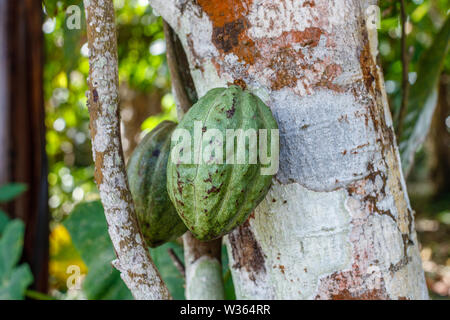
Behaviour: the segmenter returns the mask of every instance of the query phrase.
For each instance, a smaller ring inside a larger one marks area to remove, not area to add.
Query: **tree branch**
[[[172,28],[164,20],[163,25],[166,42],[166,50],[167,60],[172,82],[172,86],[177,102],[177,106],[182,110],[180,110],[183,114],[179,114],[180,119],[198,99],[198,98],[194,83],[190,73],[189,65],[186,54],[178,37]]]
[[[185,278],[185,266],[172,248],[171,247],[168,251],[169,256],[171,259],[174,265],[183,277]]]
[[[95,161],[95,177],[108,224],[108,229],[117,257],[113,264],[121,273],[122,278],[136,299],[169,299],[170,295],[151,259],[139,228],[128,184],[123,155],[120,136],[120,121],[118,89],[118,67],[116,31],[113,4],[112,0],[84,0],[86,15],[88,41],[90,53],[89,90],[89,97],[88,102],[93,151],[93,157]]]

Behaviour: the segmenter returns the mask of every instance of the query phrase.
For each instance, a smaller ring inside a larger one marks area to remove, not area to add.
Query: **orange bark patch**
[[[197,3],[210,18],[213,23],[213,27],[222,27],[226,24],[234,21],[242,17],[248,13],[248,9],[252,4],[254,0],[197,0]]]
[[[330,61],[311,61],[312,56],[308,56],[306,61],[304,54],[299,48],[310,49],[318,46],[322,35],[328,36],[321,27],[310,27],[303,30],[283,31],[279,37],[266,37],[255,39],[250,38],[248,31],[252,26],[247,17],[253,2],[252,0],[198,0],[197,3],[208,16],[213,25],[212,42],[218,50],[221,55],[212,61],[219,75],[236,66],[226,65],[223,58],[228,54],[234,54],[243,65],[237,72],[232,72],[233,76],[243,78],[257,77],[269,69],[273,71],[271,75],[266,75],[273,90],[279,90],[285,87],[296,87],[299,80],[305,93],[309,93],[309,88],[320,87],[326,87],[332,90],[339,90],[339,88],[331,83],[343,70]],[[314,1],[306,1],[303,6],[310,7],[315,7]],[[318,64],[323,66],[317,68]]]
[[[381,290],[374,289],[363,292],[361,294],[357,295],[352,294],[349,290],[345,289],[338,293],[330,296],[331,300],[383,300],[387,299],[384,292]]]
[[[375,283],[375,287],[368,289],[367,283],[364,282],[362,271],[357,264],[354,264],[351,271],[337,272],[321,280],[322,289],[315,299],[338,300],[385,300],[390,298],[386,291],[383,278],[378,278],[377,283]]]
[[[360,63],[363,75],[363,80],[366,88],[368,92],[373,92],[373,88],[372,85],[376,78],[376,73],[372,55],[370,51],[370,46],[368,41],[367,39],[364,47],[361,51],[360,56]]]

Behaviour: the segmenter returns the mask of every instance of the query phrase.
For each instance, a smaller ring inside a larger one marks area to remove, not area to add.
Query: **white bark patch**
[[[298,184],[294,183],[286,185],[275,184],[265,199],[256,210],[254,219],[249,219],[255,236],[259,240],[265,259],[265,267],[269,272],[260,274],[256,281],[246,281],[244,286],[239,286],[245,276],[245,271],[232,269],[238,298],[254,298],[256,292],[258,298],[271,299],[304,299],[311,298],[314,294],[319,276],[336,271],[351,265],[351,247],[349,241],[350,223],[350,216],[345,207],[345,192],[341,190],[327,193],[309,191]]]
[[[186,282],[187,286],[186,291],[186,298],[189,300],[196,300],[200,299],[205,300],[216,300],[225,299],[223,294],[222,267],[218,260],[207,256],[202,256],[193,263],[189,264],[189,268],[186,269]]]
[[[354,96],[350,93],[337,94],[326,90],[319,91],[312,95],[300,98],[291,91],[286,89],[272,93],[272,109],[280,129],[280,170],[276,177],[283,183],[297,182],[309,189],[317,191],[329,191],[346,185],[367,175],[367,168],[369,161],[373,159],[374,153],[379,151],[375,139],[373,126],[365,124],[363,119],[367,112],[366,107],[356,100]]]
[[[333,24],[341,24],[346,12],[346,1],[327,1],[327,6],[323,6],[324,2],[315,2],[313,6],[308,5],[308,1],[301,1],[293,0],[279,1],[255,0],[252,4],[248,16],[251,26],[249,30],[249,35],[253,38],[275,38],[280,36],[283,32],[298,31],[302,31],[311,26],[320,26],[331,32]],[[329,10],[330,14],[323,14],[323,10]],[[316,5],[321,6],[319,10]],[[333,16],[333,20],[328,18]]]

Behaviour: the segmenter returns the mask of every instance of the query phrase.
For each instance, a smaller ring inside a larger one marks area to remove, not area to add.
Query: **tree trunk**
[[[95,162],[95,178],[99,191],[108,225],[108,229],[117,257],[113,264],[121,273],[121,277],[136,299],[171,299],[170,294],[152,261],[139,227],[131,194],[129,189],[121,141],[118,84],[118,67],[116,30],[113,0],[84,0],[89,50],[89,92],[88,105],[90,116],[93,158]]]
[[[0,111],[0,184],[7,182],[21,182],[27,184],[28,190],[8,206],[7,210],[11,217],[22,219],[26,226],[24,241],[23,261],[29,263],[34,277],[33,289],[46,293],[48,286],[48,245],[49,229],[48,186],[47,182],[48,168],[45,147],[45,121],[43,90],[43,46],[42,23],[42,5],[40,1],[30,0],[19,0],[15,1],[2,1],[0,8]]]
[[[245,81],[248,87],[270,106],[280,128],[280,169],[267,196],[244,225],[229,234],[227,244],[237,297],[248,299],[418,299],[428,298],[414,227],[414,219],[403,178],[381,71],[376,64],[376,33],[366,27],[366,7],[370,1],[344,0],[279,0],[196,0],[151,0],[150,4],[176,31],[186,51],[197,92],[201,96],[213,87],[222,87],[238,79]]]

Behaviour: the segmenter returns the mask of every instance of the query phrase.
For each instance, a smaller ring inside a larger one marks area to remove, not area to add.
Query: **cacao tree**
[[[237,298],[242,299],[424,299],[428,297],[414,226],[414,214],[409,202],[381,71],[376,62],[377,52],[376,24],[368,11],[374,1],[341,0],[331,1],[209,0],[151,0],[150,4],[175,31],[185,51],[196,92],[201,97],[212,88],[223,87],[236,80],[242,82],[270,108],[280,128],[280,168],[266,197],[246,222],[225,237]],[[118,258],[115,264],[136,298],[169,298],[168,294],[145,248],[128,187],[120,144],[117,84],[117,64],[112,1],[85,0],[91,63],[89,99],[96,177],[109,226],[109,230]],[[208,272],[197,277],[208,283]]]
[[[428,298],[414,227],[414,214],[410,206],[401,167],[381,70],[376,64],[377,36],[372,17],[366,12],[375,1],[269,1],[265,0],[227,1],[167,1],[153,0],[149,3],[174,29],[185,49],[198,95],[202,96],[211,88],[224,86],[240,78],[271,108],[280,128],[280,169],[267,196],[243,226],[230,233],[226,240],[237,298],[269,299],[310,298],[369,298],[373,299]]]

